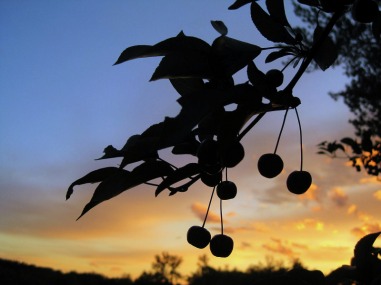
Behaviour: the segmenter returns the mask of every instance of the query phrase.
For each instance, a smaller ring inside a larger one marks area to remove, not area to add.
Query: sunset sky
[[[93,170],[107,166],[118,166],[119,159],[96,161],[108,144],[121,148],[129,136],[141,133],[152,124],[160,122],[167,116],[176,116],[179,110],[176,100],[179,96],[166,80],[148,82],[161,58],[140,59],[112,67],[122,50],[132,45],[153,44],[184,31],[186,35],[196,36],[210,43],[219,35],[210,24],[210,20],[222,20],[230,30],[228,36],[264,47],[273,46],[255,30],[250,18],[249,5],[233,12],[227,9],[234,1],[211,0],[207,1],[120,1],[83,0],[79,1],[0,1],[0,257],[66,271],[96,272],[109,276],[130,275],[135,278],[143,271],[149,271],[155,254],[166,251],[183,257],[184,261],[179,270],[185,274],[195,271],[198,257],[207,253],[212,266],[245,269],[270,257],[288,263],[298,257],[309,269],[319,269],[326,273],[344,264],[348,264],[356,241],[365,234],[381,230],[381,182],[348,167],[345,160],[333,160],[317,154],[317,143],[353,135],[353,128],[347,123],[351,115],[343,103],[332,101],[327,92],[342,90],[347,81],[340,68],[305,74],[293,93],[303,101],[298,109],[303,129],[304,168],[312,174],[313,184],[306,194],[297,197],[287,191],[285,184],[288,173],[299,168],[299,131],[294,111],[289,113],[278,151],[286,165],[280,177],[270,180],[259,176],[256,165],[261,153],[273,152],[284,112],[269,114],[242,140],[247,154],[244,161],[229,172],[229,178],[237,184],[238,194],[236,198],[223,203],[225,230],[235,241],[235,249],[228,259],[213,258],[208,249],[199,250],[186,243],[186,232],[190,226],[202,224],[212,189],[198,183],[187,192],[168,197],[165,191],[155,199],[153,187],[143,186],[132,189],[109,201],[104,202],[76,221],[84,206],[90,199],[96,185],[77,186],[71,198],[65,202],[66,190],[73,181]],[[214,235],[220,232],[219,203],[214,199],[206,226]],[[185,164],[188,157],[171,157],[167,149],[161,154],[175,164]],[[264,70],[281,67],[281,63],[266,65],[262,56],[254,61]],[[291,25],[301,24],[292,14],[291,1],[286,1]],[[236,82],[246,82],[245,71],[237,73]],[[286,72],[286,84],[296,71],[290,67]]]

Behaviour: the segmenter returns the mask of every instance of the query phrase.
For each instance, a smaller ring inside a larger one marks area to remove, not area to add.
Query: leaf
[[[164,190],[174,184],[178,182],[187,178],[189,178],[193,175],[198,174],[202,171],[198,163],[190,163],[176,170],[170,175],[160,183],[155,192],[155,196],[157,196]]]
[[[177,187],[171,187],[169,188],[170,190],[169,196],[171,196],[177,193],[178,192],[186,192],[189,188],[191,186],[201,178],[201,176],[202,175],[198,174],[189,181],[184,184]]]
[[[179,94],[179,95],[184,96],[189,96],[195,93],[200,91],[204,86],[204,81],[200,78],[173,78],[175,79],[170,79],[170,81],[172,85]]]
[[[146,182],[159,177],[166,176],[173,172],[173,170],[168,163],[161,161],[147,161],[136,167],[130,172],[123,169],[118,169],[114,174],[110,176],[105,180],[101,182],[95,190],[90,202],[86,204],[81,214],[77,219],[78,220],[80,218],[91,209],[97,205],[116,196],[125,191]]]
[[[363,151],[366,151],[371,153],[373,149],[373,144],[371,140],[371,133],[369,132],[364,132],[362,135],[361,143],[361,147]]]
[[[269,13],[272,18],[276,21],[284,26],[291,27],[287,19],[285,12],[284,4],[284,0],[266,0],[266,6]]]
[[[141,45],[133,46],[128,48],[123,51],[114,65],[116,65],[132,59],[149,57],[158,56],[164,56],[176,52],[183,52],[191,50],[195,51],[204,52],[209,52],[210,48],[209,44],[199,38],[186,36],[182,31],[176,37],[172,37],[162,41],[152,46],[146,45]]]
[[[200,144],[195,138],[194,138],[189,139],[189,140],[179,144],[175,145],[172,150],[172,153],[177,155],[186,154],[196,156],[197,150]]]
[[[295,39],[291,36],[287,30],[283,25],[276,21],[255,2],[252,2],[251,7],[251,17],[254,24],[258,30],[264,37],[270,41],[275,42],[281,42],[289,44],[294,44],[296,43]]]
[[[217,65],[215,68],[222,69],[225,76],[227,75],[230,76],[234,74],[238,71],[245,67],[250,62],[256,58],[260,54],[262,49],[258,46],[231,38],[224,36],[220,36],[214,41],[212,45],[212,49],[213,57]]]
[[[352,148],[353,153],[357,154],[361,154],[362,152],[360,145],[354,140],[351,138],[346,137],[346,138],[341,139],[341,142],[348,145]]]
[[[232,10],[233,10],[241,8],[243,6],[252,2],[252,0],[237,0],[227,9]],[[257,1],[259,0],[254,0]]]
[[[215,21],[211,21],[211,23],[214,29],[223,36],[226,36],[228,33],[228,29],[225,24],[221,21],[217,21],[219,20]]]
[[[118,171],[111,176],[101,182],[95,190],[93,195],[89,203],[85,205],[85,206],[81,214],[77,219],[79,219],[92,208],[104,201],[112,198],[123,192],[128,186],[129,181],[131,178],[131,174],[127,171],[122,169],[118,169]]]
[[[283,57],[294,54],[290,52],[289,49],[285,49],[287,48],[272,52],[266,57],[265,62],[267,63],[272,62],[282,57]]]
[[[135,45],[137,46],[133,46],[129,47],[123,51],[117,60],[114,64],[115,65],[122,63],[129,60],[146,57],[152,56],[156,56],[150,52],[152,47],[153,46],[145,45]]]
[[[318,7],[320,5],[319,0],[298,0],[299,3],[304,4],[309,6]]]
[[[68,200],[72,194],[73,192],[73,187],[77,185],[80,185],[90,183],[95,183],[100,182],[104,180],[114,174],[118,171],[118,167],[106,167],[91,172],[73,182],[69,187],[66,196],[66,200]]]
[[[153,74],[150,81],[161,79],[167,79],[190,78],[201,78],[208,79],[213,77],[213,72],[211,66],[209,62],[209,54],[195,50],[189,50],[169,54],[163,58]]]
[[[375,232],[377,233],[372,233],[365,236],[358,241],[355,247],[354,252],[354,258],[362,256],[369,255],[373,252],[373,245],[375,241],[381,233],[381,232]]]
[[[320,45],[316,52],[314,56],[314,60],[317,64],[323,71],[330,67],[335,61],[337,59],[338,55],[337,47],[331,38],[327,36],[324,41],[320,43]],[[323,30],[318,24],[315,29],[313,37],[314,37],[314,43],[319,40],[320,37],[323,31]]]

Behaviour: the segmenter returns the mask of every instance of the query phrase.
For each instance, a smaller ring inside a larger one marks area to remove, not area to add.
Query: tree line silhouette
[[[299,270],[306,270],[299,260],[295,260],[291,266],[285,266],[283,262],[274,259],[270,257],[266,258],[264,263],[249,266],[247,270],[243,271],[233,268],[214,268],[209,263],[208,257],[205,255],[200,256],[196,267],[196,271],[187,276],[183,274],[178,270],[184,258],[164,252],[155,256],[151,271],[143,271],[137,278],[133,279],[129,274],[125,274],[121,277],[115,278],[106,277],[100,274],[94,273],[80,273],[72,271],[67,273],[52,269],[4,259],[0,259],[0,284],[5,285],[43,285],[47,284],[64,285],[130,285],[134,284],[139,285],[154,285],[158,284],[165,285],[185,284],[194,285],[219,284],[235,284],[240,285],[245,284],[265,284],[261,282],[286,275],[287,273]]]

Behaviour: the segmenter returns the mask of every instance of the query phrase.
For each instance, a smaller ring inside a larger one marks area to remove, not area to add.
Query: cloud
[[[381,190],[379,190],[375,192],[374,191],[373,196],[376,200],[381,201]]]
[[[200,203],[196,202],[191,205],[191,209],[194,214],[203,222],[205,218],[205,215],[207,211],[207,206],[204,205]],[[220,215],[209,210],[207,221],[209,223],[220,223]]]
[[[341,188],[337,187],[335,188],[329,192],[329,197],[334,204],[339,207],[345,207],[348,201],[348,197],[347,195]]]
[[[313,183],[310,187],[307,192],[301,195],[298,195],[298,198],[303,201],[315,201],[320,203],[321,201],[322,195],[321,188],[320,188],[315,184]]]
[[[297,230],[315,229],[317,231],[323,231],[324,229],[324,222],[323,222],[319,220],[308,218],[307,218],[297,222],[294,225]]]
[[[274,253],[276,253],[290,257],[294,257],[295,255],[295,253],[291,245],[288,244],[288,243],[281,240],[280,239],[272,238],[271,241],[262,245],[263,248]]]
[[[359,227],[352,228],[351,233],[357,237],[357,238],[361,238],[366,235],[371,233],[380,232],[381,230],[381,223],[375,222],[373,223],[363,223],[363,225]]]
[[[364,222],[367,222],[374,218],[370,215],[358,209],[358,206],[354,204],[353,204],[348,207],[347,212],[350,215],[354,215],[360,220]]]

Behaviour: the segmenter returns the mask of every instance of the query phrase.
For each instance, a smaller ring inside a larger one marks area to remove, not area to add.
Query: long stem
[[[304,170],[303,169],[303,146],[302,133],[302,129],[300,119],[298,113],[297,108],[295,108],[295,111],[298,123],[299,128],[300,140],[300,160],[301,158],[300,165],[300,171]]]
[[[277,150],[281,136],[282,133],[284,128],[285,123],[289,108],[287,108],[285,112],[282,124],[281,129],[278,136],[276,144],[274,151],[274,155],[277,151]]]
[[[220,213],[221,227],[221,233],[223,236],[223,218],[222,203],[222,199],[220,199]]]
[[[216,187],[214,187],[211,195],[207,210],[205,216],[202,226],[203,227],[204,227],[207,219],[211,204],[215,190]]]

